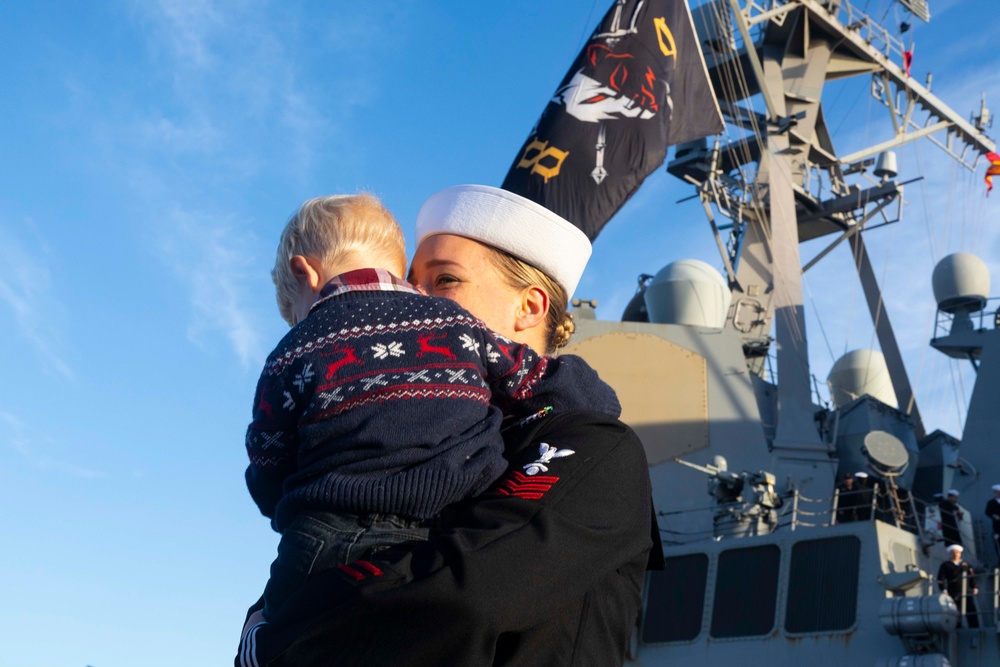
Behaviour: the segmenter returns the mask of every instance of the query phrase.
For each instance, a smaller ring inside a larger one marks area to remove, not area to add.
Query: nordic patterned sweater
[[[617,417],[621,410],[616,395],[581,358],[570,355],[553,358],[538,356],[531,349],[491,332],[484,324],[450,300],[421,295],[407,283],[382,270],[364,269],[339,275],[325,285],[307,318],[291,329],[268,358],[256,389],[252,420],[245,439],[250,461],[245,477],[252,498],[280,533],[299,512],[309,509],[335,512],[396,514],[416,518],[433,517],[447,504],[484,491],[506,468],[499,428],[502,415],[524,416],[548,406],[561,410],[592,409]]]

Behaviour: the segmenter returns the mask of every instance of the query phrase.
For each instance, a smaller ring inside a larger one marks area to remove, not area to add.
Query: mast
[[[815,427],[801,281],[801,275],[843,240],[848,240],[901,410],[912,418],[918,440],[925,430],[863,241],[863,229],[876,216],[886,223],[899,221],[904,183],[897,183],[891,160],[875,169],[882,182],[856,182],[880,154],[925,136],[965,167],[974,170],[980,155],[996,148],[983,133],[984,122],[970,123],[932,94],[928,86],[915,82],[898,63],[904,62],[904,44],[845,0],[792,0],[765,2],[750,0],[715,0],[695,10],[710,72],[726,121],[745,136],[712,150],[694,151],[669,163],[668,172],[697,184],[721,248],[723,244],[709,206],[733,220],[724,258],[734,298],[727,325],[741,333],[750,370],[764,377],[766,357],[776,346],[778,422],[771,446],[807,458],[828,452]],[[839,158],[830,139],[821,99],[825,82],[860,75],[871,76],[873,95],[888,109],[893,137]],[[800,242],[836,233],[831,245],[803,267],[799,254]],[[729,21],[733,20],[744,42],[737,52]],[[762,113],[751,106],[758,95],[766,110]],[[989,118],[984,102],[979,118]]]

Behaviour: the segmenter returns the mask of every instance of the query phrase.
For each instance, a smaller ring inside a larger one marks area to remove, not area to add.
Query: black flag
[[[721,131],[724,126],[707,73],[685,0],[618,0],[601,22],[560,85],[510,169],[501,187],[535,201],[572,222],[592,240],[647,176],[664,161],[668,145],[692,141]]]

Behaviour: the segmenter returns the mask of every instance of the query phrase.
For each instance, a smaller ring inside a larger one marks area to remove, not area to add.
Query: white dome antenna
[[[837,408],[841,408],[861,396],[867,394],[887,405],[897,408],[897,400],[884,356],[878,350],[858,349],[847,353],[835,362],[827,378],[832,400]]]
[[[643,294],[650,322],[664,324],[676,324],[715,328],[724,327],[731,301],[731,294],[727,283],[718,270],[707,263],[699,260],[687,259],[677,261],[667,265],[654,276]]]
[[[986,264],[978,257],[970,253],[955,253],[945,257],[935,266],[932,276],[932,286],[939,310],[953,314],[964,313],[969,314],[983,310],[989,295],[990,287],[990,275]]]

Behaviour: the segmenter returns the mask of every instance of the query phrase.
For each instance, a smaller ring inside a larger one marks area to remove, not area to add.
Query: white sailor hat
[[[535,202],[503,189],[479,185],[462,185],[445,189],[431,196],[422,206],[417,216],[416,231],[418,245],[424,238],[437,234],[453,234],[469,238],[503,250],[537,268],[549,276],[564,288],[570,298],[576,288],[592,251],[592,246],[586,234],[565,219]]]
[[[996,492],[1000,492],[1000,484],[994,484],[991,488],[993,489],[992,490]]]
[[[958,491],[954,489],[950,489],[947,491],[947,495],[952,496],[952,495],[957,497],[960,495]]]
[[[947,550],[950,552],[959,551],[959,552],[964,551],[964,549],[961,545],[955,544],[951,544],[953,545],[948,546]]]
[[[867,473],[863,471],[861,471],[854,473],[855,477],[864,479],[869,477],[868,473]]]

